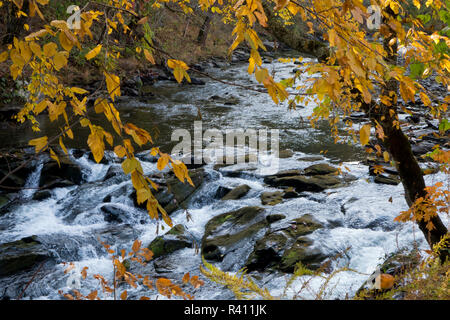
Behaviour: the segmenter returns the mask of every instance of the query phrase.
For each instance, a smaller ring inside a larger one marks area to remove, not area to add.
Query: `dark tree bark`
[[[197,38],[197,42],[200,46],[204,47],[205,46],[208,34],[211,27],[211,16],[208,14],[205,18],[205,19],[199,31]]]
[[[395,126],[394,122],[397,118],[397,111],[394,106],[388,107],[382,104],[379,106],[369,105],[362,102],[361,96],[358,100],[362,103],[362,108],[374,123],[377,122],[382,126],[385,136],[383,143],[396,164],[405,192],[405,198],[407,203],[410,208],[417,198],[426,196],[425,183],[422,171],[415,156],[412,152],[410,141],[400,128]],[[422,232],[431,248],[436,244],[449,232],[438,215],[430,219],[435,228],[429,231],[426,226],[428,223],[423,220],[417,222],[419,228]],[[384,48],[388,54],[386,60],[389,64],[393,65],[397,64],[397,46],[396,42],[391,46],[389,44],[392,39],[396,38],[396,34],[394,30],[388,26],[387,19],[384,18],[385,27],[389,29],[390,35],[384,38],[383,42]],[[381,89],[382,94],[388,96],[390,91],[398,93],[398,81],[392,77]],[[444,248],[440,252],[441,261],[445,261],[449,256],[449,252],[448,248]],[[393,16],[394,14],[390,8],[387,13]],[[390,109],[396,112],[391,115]]]
[[[6,16],[4,21],[6,25],[6,33],[2,39],[2,44],[9,44],[13,42],[14,37],[18,38],[20,34],[23,30],[23,26],[25,22],[25,18],[26,17],[22,16],[18,19],[16,13],[17,15],[18,10],[16,5],[10,1],[5,9],[7,10]],[[28,0],[24,0],[22,8],[28,8],[29,4],[28,5]]]

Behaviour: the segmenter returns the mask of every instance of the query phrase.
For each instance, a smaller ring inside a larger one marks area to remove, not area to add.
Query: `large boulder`
[[[222,196],[222,200],[236,200],[241,198],[247,194],[249,192],[250,188],[249,186],[244,184],[245,185],[240,185],[236,187],[230,191],[223,197]]]
[[[31,237],[28,237],[12,242],[0,244],[0,277],[10,275],[22,271],[27,270],[46,260],[51,258],[51,255],[45,247],[38,241],[36,235]]]
[[[201,168],[197,169],[189,170],[189,175],[195,187],[191,186],[186,180],[183,184],[177,177],[173,176],[167,179],[167,192],[173,196],[171,201],[166,205],[164,207],[167,213],[171,213],[179,208],[184,206],[189,200],[195,192],[202,184],[204,180],[205,174],[205,170]],[[166,195],[161,194],[157,196],[157,199],[165,197]]]
[[[304,170],[306,175],[311,176],[319,175],[336,174],[338,173],[338,169],[326,163],[318,163],[320,164],[315,164],[308,167]]]
[[[175,175],[171,176],[164,182],[157,182],[160,186],[157,191],[154,192],[155,197],[168,214],[172,213],[180,207],[183,208],[202,184],[205,176],[205,172],[203,168],[189,170],[189,175],[194,185],[194,187],[190,185],[186,180],[183,184]],[[138,204],[136,198],[136,192],[134,189],[130,196],[133,201],[135,206],[146,210],[146,203]]]
[[[5,152],[4,156],[0,157],[0,177],[2,178],[9,174],[5,181],[2,182],[2,186],[8,187],[6,188],[0,188],[0,190],[6,193],[16,192],[25,185],[26,180],[31,173],[33,172],[34,168],[33,161],[31,161],[15,172],[10,174],[11,171],[21,166],[23,162],[28,160],[31,156],[31,155],[21,151],[14,151],[10,152]]]
[[[335,176],[329,175],[320,175],[309,177],[302,176],[298,175],[299,176],[289,176],[278,178],[266,178],[265,182],[275,187],[294,187],[297,192],[307,191],[316,192],[320,192],[328,188],[337,187],[342,184],[342,180]]]
[[[309,214],[302,215],[302,217],[289,221],[289,223],[274,230],[269,230],[256,244],[253,251],[249,256],[245,265],[248,271],[266,271],[271,269],[286,272],[293,272],[297,263],[300,262],[309,268],[313,269],[318,267],[320,263],[327,257],[316,249],[311,248],[314,242],[305,236],[324,226],[320,223]]]
[[[238,248],[240,243],[251,241],[253,236],[266,227],[268,223],[264,216],[264,209],[259,207],[246,207],[219,215],[211,219],[206,225],[201,247],[202,253],[206,260],[222,261],[227,254]]]
[[[104,220],[107,222],[114,223],[122,223],[126,220],[127,214],[123,209],[119,207],[112,204],[105,204],[100,209],[104,216]]]
[[[165,234],[157,237],[152,241],[148,247],[153,253],[153,258],[156,258],[167,255],[181,249],[186,248],[190,248],[194,245],[191,237],[189,237],[183,225],[178,224]]]
[[[82,170],[81,170],[80,166],[73,162],[66,156],[59,156],[60,166],[56,161],[52,160],[46,162],[42,168],[39,186],[45,188],[49,189],[57,187],[65,187],[73,185],[79,185],[83,180]]]
[[[271,206],[281,203],[283,200],[283,192],[277,191],[275,192],[263,192],[260,197],[263,205],[273,205]]]

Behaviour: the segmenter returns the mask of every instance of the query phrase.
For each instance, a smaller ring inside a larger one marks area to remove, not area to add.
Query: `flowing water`
[[[327,227],[314,231],[310,237],[323,252],[334,253],[349,250],[333,267],[347,265],[361,273],[347,272],[340,273],[331,281],[329,298],[343,298],[354,294],[385,256],[399,248],[417,246],[427,248],[422,235],[411,223],[401,224],[392,221],[406,207],[402,186],[381,185],[373,183],[368,173],[368,167],[362,164],[363,152],[358,146],[334,143],[326,124],[314,129],[308,125],[307,116],[311,114],[314,104],[289,111],[285,105],[274,105],[267,95],[207,80],[204,86],[182,85],[163,81],[150,88],[154,95],[150,98],[122,98],[119,104],[122,120],[131,122],[152,132],[159,131],[157,141],[167,152],[176,142],[170,142],[171,133],[176,129],[192,130],[194,121],[201,115],[204,130],[209,128],[226,129],[280,129],[280,149],[290,148],[296,152],[292,158],[280,159],[280,169],[293,169],[304,168],[314,163],[327,162],[347,167],[357,179],[348,186],[289,200],[274,206],[265,206],[267,213],[281,213],[292,219],[309,212]],[[129,195],[133,189],[128,177],[121,175],[102,181],[111,166],[120,168],[120,164],[112,153],[108,152],[109,164],[97,164],[89,160],[87,154],[78,159],[71,157],[82,167],[86,182],[79,186],[52,189],[52,197],[42,201],[30,200],[42,169],[42,162],[36,163],[36,168],[29,178],[22,196],[28,200],[0,218],[0,243],[8,242],[34,235],[57,257],[57,264],[40,271],[27,288],[23,299],[61,299],[58,290],[67,290],[68,279],[63,262],[74,262],[79,270],[88,266],[88,277],[81,281],[81,291],[86,294],[100,286],[91,276],[98,273],[111,280],[112,265],[99,241],[99,237],[117,249],[130,249],[134,240],[139,239],[147,246],[157,235],[157,224],[150,220],[146,212],[133,206]],[[249,174],[236,177],[225,176],[213,169],[213,163],[205,166],[207,178],[190,202],[188,210],[193,219],[187,220],[184,210],[175,211],[171,216],[175,224],[182,224],[198,243],[203,235],[205,224],[214,216],[246,206],[261,206],[260,193],[276,189],[266,187],[261,176]],[[196,249],[187,248],[175,252],[156,266],[150,263],[145,272],[154,277],[164,276],[179,282],[185,272],[199,276],[200,256]],[[249,79],[245,64],[238,63],[208,70],[213,76],[245,85],[256,83]],[[280,273],[255,274],[255,278],[261,286],[267,287],[274,296],[282,295],[288,276]],[[127,212],[126,223],[112,224],[105,221],[100,209],[106,195],[111,195],[110,202]],[[241,200],[220,201],[213,198],[219,186],[232,187],[246,183],[252,190]],[[206,281],[205,285],[195,292],[196,299],[232,299],[233,295],[222,287]],[[23,286],[19,275],[0,279],[0,293],[15,297]],[[241,267],[252,248],[243,246],[233,257],[217,265],[235,272]],[[268,68],[274,68],[278,79],[288,76],[297,65],[274,62]],[[295,160],[303,156],[317,156],[323,150],[328,150],[323,160],[313,162]],[[154,296],[139,287],[129,291],[129,297]],[[146,174],[157,172],[155,163],[143,160],[143,167]],[[429,184],[446,178],[440,174],[426,176]],[[81,135],[70,147],[82,147],[86,136]],[[286,296],[291,297],[302,282],[296,281]],[[310,286],[317,289],[322,282],[315,278]],[[18,133],[9,134],[25,141],[30,137],[20,137]],[[41,118],[43,130],[51,125]],[[306,292],[303,296],[311,299],[314,294]],[[111,299],[110,295],[102,295],[106,299]]]

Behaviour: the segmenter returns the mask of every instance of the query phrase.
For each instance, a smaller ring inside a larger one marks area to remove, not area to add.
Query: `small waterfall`
[[[27,200],[31,199],[34,194],[37,190],[39,186],[39,183],[43,166],[43,160],[41,157],[37,162],[36,168],[35,169],[28,177],[24,186],[24,190],[21,190],[21,195],[22,199]]]

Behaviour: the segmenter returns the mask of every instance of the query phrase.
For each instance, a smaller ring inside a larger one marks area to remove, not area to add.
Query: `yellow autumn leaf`
[[[76,87],[72,87],[71,90],[73,92],[79,94],[87,94],[88,92],[87,90],[80,88]]]
[[[8,52],[6,51],[5,51],[1,53],[0,56],[0,63],[1,63],[7,60],[9,55],[8,56]]]
[[[360,141],[362,145],[364,145],[368,144],[370,137],[370,133],[371,125],[369,124],[367,124],[363,126],[362,127],[360,130]]]
[[[120,96],[121,95],[120,90],[120,78],[117,76],[113,74],[110,74],[106,72],[104,72],[105,77],[107,86],[108,93],[109,93],[112,100],[113,101],[114,101],[116,96]]]
[[[62,47],[68,52],[70,52],[74,44],[73,43],[66,35],[65,32],[60,32],[59,37],[59,41]]]
[[[35,152],[38,153],[41,151],[46,149],[46,147],[48,140],[47,136],[45,136],[43,137],[34,139],[29,141],[29,145],[34,146],[35,146]]]
[[[43,52],[46,57],[49,58],[53,57],[57,52],[57,46],[55,43],[51,42],[46,44],[43,47]]]
[[[114,148],[114,150],[115,154],[120,158],[122,158],[126,156],[126,149],[121,145],[119,145]]]
[[[50,157],[56,161],[57,161],[59,167],[61,167],[59,158],[58,157],[54,151],[51,148],[49,149],[50,153]]]
[[[100,52],[102,47],[102,45],[100,44],[86,54],[85,57],[88,60],[90,60],[97,56]]]
[[[61,147],[65,154],[68,154],[67,148],[65,146],[63,142],[62,137],[60,137],[59,140],[60,147]]]
[[[103,139],[103,135],[100,130],[94,129],[89,136],[87,142],[91,150],[95,160],[98,164],[103,159],[105,146],[104,145]]]
[[[53,59],[54,65],[56,70],[58,71],[66,65],[68,61],[67,58],[67,53],[63,51],[56,53]]]
[[[157,64],[156,63],[153,57],[150,52],[146,49],[144,49],[144,54],[147,60],[153,64]]]

